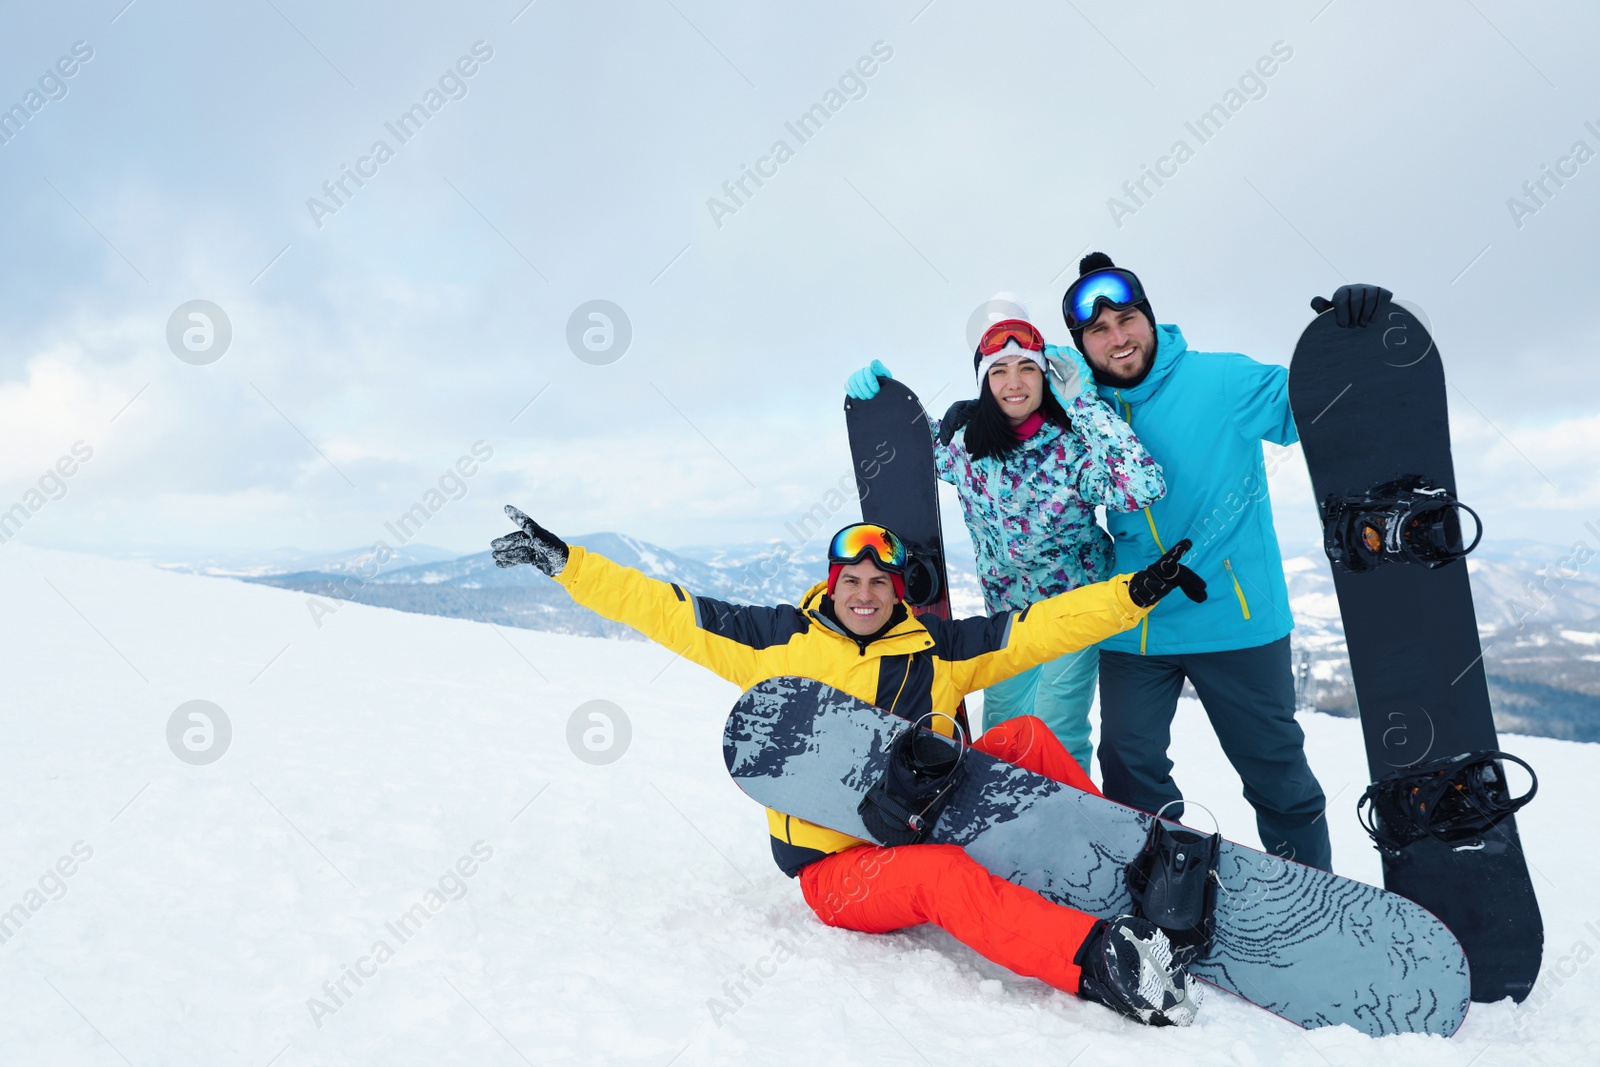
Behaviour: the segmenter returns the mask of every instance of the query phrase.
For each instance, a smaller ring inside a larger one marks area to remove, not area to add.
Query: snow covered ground
[[[1191,1031],[1150,1030],[990,965],[934,929],[876,937],[823,929],[770,860],[761,810],[738,791],[722,769],[719,732],[734,689],[655,645],[548,634],[347,604],[318,620],[302,594],[10,544],[0,551],[0,634],[7,710],[0,765],[0,1003],[0,1065],[394,1065],[799,1063],[928,1064],[1592,1064],[1593,1028],[1600,1019],[1600,864],[1585,825],[1600,748],[1542,738],[1504,739],[1541,771],[1541,792],[1521,821],[1548,929],[1545,972],[1528,1005],[1475,1005],[1458,1037],[1370,1039],[1343,1028],[1306,1032],[1217,992]],[[1338,871],[1375,882],[1379,867],[1352,814],[1365,780],[1357,723],[1313,714],[1305,719],[1317,771],[1331,798]],[[1196,704],[1184,703],[1175,732],[1180,785],[1214,811],[1228,837],[1255,844],[1254,822]],[[614,702],[613,763],[596,764],[573,714],[590,700]],[[201,720],[168,724],[180,704],[213,701],[232,727],[224,756],[206,765],[183,761],[203,758],[223,745],[216,715],[208,751]]]

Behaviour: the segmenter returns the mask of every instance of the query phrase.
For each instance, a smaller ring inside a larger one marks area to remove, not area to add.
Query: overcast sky
[[[997,289],[1023,293],[1047,337],[1068,344],[1058,302],[1083,250],[1099,247],[1143,277],[1159,320],[1179,324],[1191,346],[1287,363],[1314,296],[1347,281],[1379,282],[1424,310],[1447,360],[1459,483],[1495,536],[1569,543],[1600,517],[1600,413],[1593,288],[1600,279],[1600,76],[1592,57],[1600,16],[1587,4],[1292,2],[1127,5],[904,0],[759,4],[685,0],[321,4],[297,0],[3,3],[0,29],[0,198],[0,509],[32,499],[23,542],[98,551],[302,548],[319,551],[371,543],[474,448],[490,453],[416,539],[470,552],[506,529],[499,505],[512,500],[560,533],[614,529],[671,546],[773,539],[849,472],[841,409],[843,378],[878,357],[936,408],[974,392],[966,320]],[[596,299],[623,309],[632,340],[597,354],[568,343],[573,313]],[[1299,456],[1274,474],[1275,511],[1287,536],[1310,537],[1316,520]],[[175,356],[168,321],[191,300],[211,301],[232,325],[226,350],[180,313]]]

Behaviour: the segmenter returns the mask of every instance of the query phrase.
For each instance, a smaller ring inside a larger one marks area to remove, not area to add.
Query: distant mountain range
[[[1491,698],[1499,730],[1600,742],[1600,575],[1568,567],[1564,573],[1557,565],[1567,554],[1562,548],[1530,542],[1505,542],[1495,546],[1483,545],[1467,560]],[[1319,550],[1284,561],[1296,626],[1293,639],[1297,655],[1309,668],[1303,703],[1334,714],[1355,715],[1356,709],[1340,614],[1327,559]]]
[[[1554,569],[1564,550],[1531,541],[1484,545],[1468,560],[1491,694],[1501,730],[1600,742],[1600,576]],[[410,546],[380,569],[371,565],[369,550],[313,555],[286,550],[252,563],[206,560],[166,567],[272,585],[320,597],[552,632],[637,639],[637,633],[576,605],[558,585],[530,567],[496,569],[488,552],[462,556],[426,546]],[[673,551],[612,532],[573,539],[613,560],[701,594],[742,603],[796,603],[826,572],[820,544],[795,553],[778,544],[695,547]],[[1303,706],[1338,715],[1357,714],[1340,617],[1328,562],[1319,549],[1290,556],[1284,562],[1296,624],[1293,640]],[[969,548],[952,547],[952,604],[957,616],[981,613],[982,603]]]
[[[192,552],[180,561],[169,561],[144,552],[129,552],[125,558],[146,560],[161,569],[217,577],[244,578],[315,572],[332,573],[357,572],[374,557],[374,549],[353,549],[340,552],[308,552],[291,546],[259,552],[247,553]],[[461,553],[436,546],[408,544],[394,550],[383,568],[390,570],[421,564],[456,559]]]

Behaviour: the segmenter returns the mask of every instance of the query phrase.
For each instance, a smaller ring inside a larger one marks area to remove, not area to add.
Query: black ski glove
[[[1331,300],[1325,300],[1320,297],[1313,298],[1311,306],[1319,314],[1331,307],[1335,313],[1336,325],[1345,328],[1368,326],[1375,319],[1379,306],[1393,296],[1391,292],[1379,286],[1364,284],[1343,285],[1335,291]]]
[[[508,568],[522,564],[530,564],[552,578],[558,575],[566,564],[569,552],[568,545],[512,505],[506,505],[504,511],[510,519],[521,527],[517,532],[497,538],[490,543],[496,567]]]
[[[1190,600],[1198,603],[1207,600],[1206,583],[1196,573],[1177,562],[1192,546],[1192,540],[1185,538],[1148,567],[1133,575],[1129,584],[1129,596],[1138,607],[1151,607],[1175,589],[1181,589]]]
[[[977,407],[978,401],[974,399],[954,402],[949,408],[941,421],[939,439],[941,444],[949,445],[955,434],[961,430],[970,420]]]

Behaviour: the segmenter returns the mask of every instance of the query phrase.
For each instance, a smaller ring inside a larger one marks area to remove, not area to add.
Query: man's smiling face
[[[1081,333],[1084,355],[1093,369],[1108,379],[1120,381],[1135,381],[1142,377],[1153,361],[1156,350],[1156,340],[1151,322],[1141,310],[1131,307],[1118,311],[1106,306]]]
[[[836,582],[833,597],[837,619],[847,630],[858,636],[867,636],[881,629],[890,619],[897,600],[892,579],[870,559],[863,559],[842,569]]]

